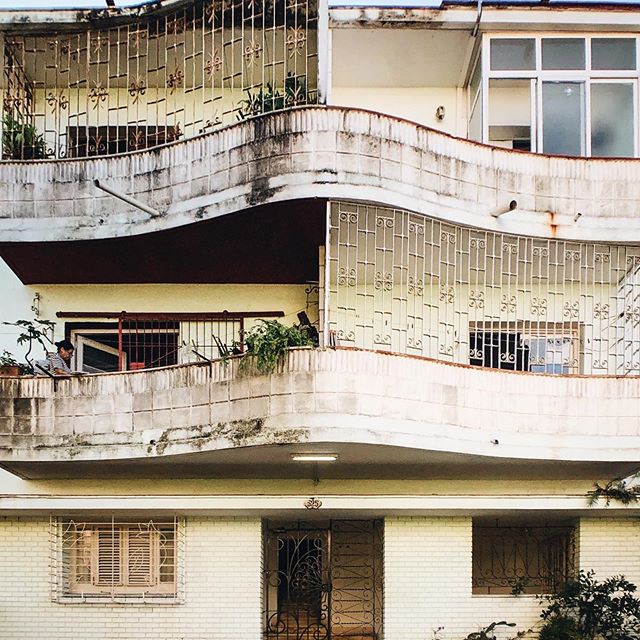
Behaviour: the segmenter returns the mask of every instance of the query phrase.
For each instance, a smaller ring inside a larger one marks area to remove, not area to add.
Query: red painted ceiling
[[[298,200],[284,203],[264,205],[204,222],[199,222],[165,231],[109,239],[49,242],[0,243],[0,254],[24,284],[208,283],[301,283],[318,280],[318,247],[324,243],[326,202],[321,200]]]

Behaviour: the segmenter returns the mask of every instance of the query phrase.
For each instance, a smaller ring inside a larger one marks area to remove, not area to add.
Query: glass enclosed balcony
[[[637,120],[638,100],[638,37],[627,34],[614,36],[565,36],[549,35],[495,35],[485,36],[469,85],[470,108],[469,138],[503,147],[556,155],[607,157],[637,157],[639,148]]]

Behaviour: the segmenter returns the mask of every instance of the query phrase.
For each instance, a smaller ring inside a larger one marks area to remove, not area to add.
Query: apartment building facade
[[[74,342],[76,377],[0,377],[0,577],[0,638],[120,638],[254,640],[455,640],[501,619],[517,624],[508,634],[537,628],[542,594],[552,593],[583,569],[640,582],[638,507],[600,500],[589,506],[589,490],[636,472],[640,458],[640,239],[639,10],[633,6],[452,3],[433,8],[331,6],[309,0],[168,0],[123,10],[0,12],[3,59],[0,183],[0,321],[45,320],[55,323],[47,338]],[[271,372],[243,363],[244,336],[263,319],[314,326],[319,345],[291,350]],[[23,358],[16,325],[1,325],[0,346]]]

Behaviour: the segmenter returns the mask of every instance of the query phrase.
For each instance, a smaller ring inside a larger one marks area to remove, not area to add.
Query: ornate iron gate
[[[383,545],[382,540],[382,521],[370,520],[337,520],[318,523],[299,522],[291,523],[266,522],[264,541],[264,626],[263,639],[268,640],[382,640]]]

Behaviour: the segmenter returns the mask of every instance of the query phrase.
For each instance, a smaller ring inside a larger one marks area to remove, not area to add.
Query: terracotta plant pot
[[[0,368],[0,377],[16,377],[21,375],[21,370],[20,366],[14,365],[2,365]]]

